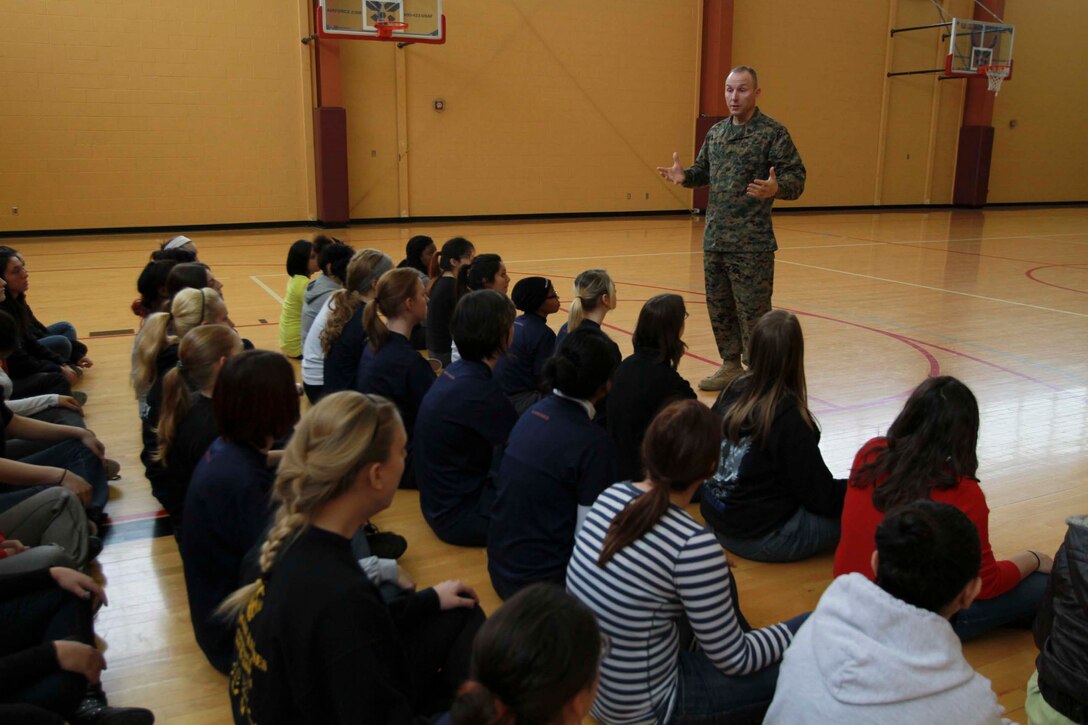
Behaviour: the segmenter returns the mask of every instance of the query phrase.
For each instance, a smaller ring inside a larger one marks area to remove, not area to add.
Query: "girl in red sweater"
[[[980,574],[982,588],[975,603],[962,611],[951,621],[958,636],[965,641],[999,626],[1031,627],[1045,589],[1053,559],[1042,552],[1024,551],[1006,560],[996,561],[988,539],[988,506],[976,475],[979,416],[977,401],[967,386],[951,376],[929,378],[915,389],[885,437],[874,438],[864,445],[854,460],[842,514],[841,537],[834,560],[834,576],[855,572],[873,578],[870,560],[875,547],[875,531],[889,509],[924,498],[957,506],[976,525],[980,539],[982,559]]]

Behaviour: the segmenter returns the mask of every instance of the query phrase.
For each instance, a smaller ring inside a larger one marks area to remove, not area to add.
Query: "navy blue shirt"
[[[503,598],[508,598],[518,589],[534,582],[563,583],[574,544],[578,506],[591,506],[601,491],[617,481],[614,451],[606,430],[592,422],[582,404],[552,395],[536,403],[520,418],[513,430],[501,463],[488,536],[488,566],[495,588]]]
[[[220,621],[213,612],[224,599],[239,587],[242,564],[246,554],[261,538],[270,520],[272,510],[270,497],[275,471],[267,466],[265,454],[249,446],[235,444],[218,437],[206,452],[193,473],[185,499],[185,534],[180,545],[191,617],[197,641],[212,664],[223,673],[229,669],[233,648],[233,623]]]
[[[429,293],[428,312],[426,330],[426,342],[428,351],[443,354],[450,354],[452,343],[450,324],[453,311],[458,300],[456,293],[456,279],[452,277],[441,276],[433,285]]]
[[[495,378],[506,395],[540,390],[543,364],[553,353],[556,346],[556,335],[548,326],[544,318],[534,313],[526,313],[516,318],[514,325],[514,334],[513,341],[508,351],[498,362],[494,370]]]
[[[570,322],[564,322],[556,336],[554,348],[557,351],[565,338],[569,333],[568,327]],[[601,330],[601,325],[592,319],[584,318],[581,324],[582,325],[592,329]]]
[[[355,389],[363,393],[380,395],[395,403],[401,415],[408,437],[408,459],[401,485],[412,485],[415,479],[412,463],[412,442],[418,411],[424,397],[435,382],[435,375],[430,365],[413,347],[407,337],[395,332],[390,332],[388,340],[376,353],[370,345],[366,346],[355,377]]]
[[[356,374],[367,342],[367,336],[362,320],[365,305],[360,305],[342,329],[341,334],[331,347],[325,357],[324,364],[323,396],[355,387]]]
[[[414,445],[414,462],[422,512],[432,528],[442,528],[467,515],[474,514],[491,479],[491,471],[496,447],[505,444],[517,420],[515,409],[493,378],[491,369],[482,362],[461,360],[454,363],[440,375],[422,401],[415,426]]]

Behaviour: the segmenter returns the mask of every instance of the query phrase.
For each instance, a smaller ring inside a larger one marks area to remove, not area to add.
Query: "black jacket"
[[[65,360],[52,353],[38,342],[42,338],[50,335],[46,326],[35,317],[24,295],[18,298],[10,297],[0,303],[0,308],[15,319],[19,333],[19,346],[10,358],[8,363],[13,379],[39,372],[56,372],[62,364],[76,363],[86,355],[88,348],[82,343],[77,341],[72,343],[72,352],[69,360]]]
[[[1067,518],[1068,528],[1065,539],[1056,556],[1047,589],[1035,622],[1034,635],[1040,653],[1036,661],[1040,691],[1049,705],[1075,722],[1088,722],[1088,515]]]

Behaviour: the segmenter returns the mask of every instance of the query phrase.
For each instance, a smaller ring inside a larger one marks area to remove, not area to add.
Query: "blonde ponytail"
[[[376,351],[381,349],[389,338],[390,333],[386,324],[380,317],[379,313],[387,319],[393,319],[399,316],[404,302],[415,297],[422,284],[418,275],[410,268],[399,268],[385,273],[378,282],[374,299],[368,303],[364,315],[364,323],[372,349]]]
[[[176,337],[170,334],[170,325],[172,317],[171,313],[161,312],[150,315],[145,321],[135,341],[135,352],[131,374],[131,381],[138,397],[145,396],[157,377],[157,357],[167,345],[176,341]]]
[[[326,325],[320,337],[323,352],[326,356],[342,333],[345,326],[364,301],[364,295],[373,290],[379,279],[384,273],[392,269],[394,264],[391,258],[378,250],[365,249],[357,252],[352,256],[347,266],[345,288],[335,291],[330,302]]]
[[[596,309],[602,302],[603,296],[607,294],[611,300],[615,300],[615,284],[605,269],[590,269],[579,274],[575,280],[574,285],[573,297],[568,318],[567,331],[572,333],[584,320],[587,313]]]
[[[261,579],[234,592],[218,607],[217,614],[235,619],[244,609],[280,556],[309,525],[316,512],[326,504],[340,497],[353,486],[360,471],[367,465],[388,460],[397,428],[402,425],[395,405],[384,398],[364,395],[354,391],[343,391],[325,397],[302,418],[284,452],[273,489],[272,500],[279,504],[274,524],[261,548],[260,565]]]

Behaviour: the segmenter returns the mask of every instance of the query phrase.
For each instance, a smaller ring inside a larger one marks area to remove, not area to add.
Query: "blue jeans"
[[[998,627],[1006,626],[1023,629],[1031,629],[1049,580],[1049,575],[1036,572],[1024,579],[1015,588],[1004,594],[994,598],[984,600],[976,599],[971,606],[958,612],[952,619],[952,627],[961,641],[967,641]]]
[[[779,669],[777,662],[759,671],[741,676],[723,675],[702,651],[683,651],[678,656],[678,685],[670,725],[707,724],[760,723],[774,695]],[[810,614],[805,613],[786,621],[787,626],[794,635]]]
[[[72,324],[66,321],[62,321],[47,326],[48,335],[39,339],[40,343],[52,352],[68,362],[72,354],[72,343],[78,340],[76,330]]]
[[[21,459],[23,463],[44,466],[52,466],[65,469],[80,476],[89,483],[92,489],[91,502],[87,509],[90,518],[100,524],[101,515],[109,499],[109,489],[103,465],[99,458],[78,440],[71,439],[58,442],[46,449]],[[0,492],[12,492],[21,491],[26,487],[17,487],[6,484],[0,484]]]
[[[797,512],[778,529],[760,538],[752,539],[737,539],[715,530],[715,535],[720,544],[730,552],[750,560],[773,563],[798,561],[835,548],[840,540],[840,523],[838,519],[820,516],[800,507]]]

